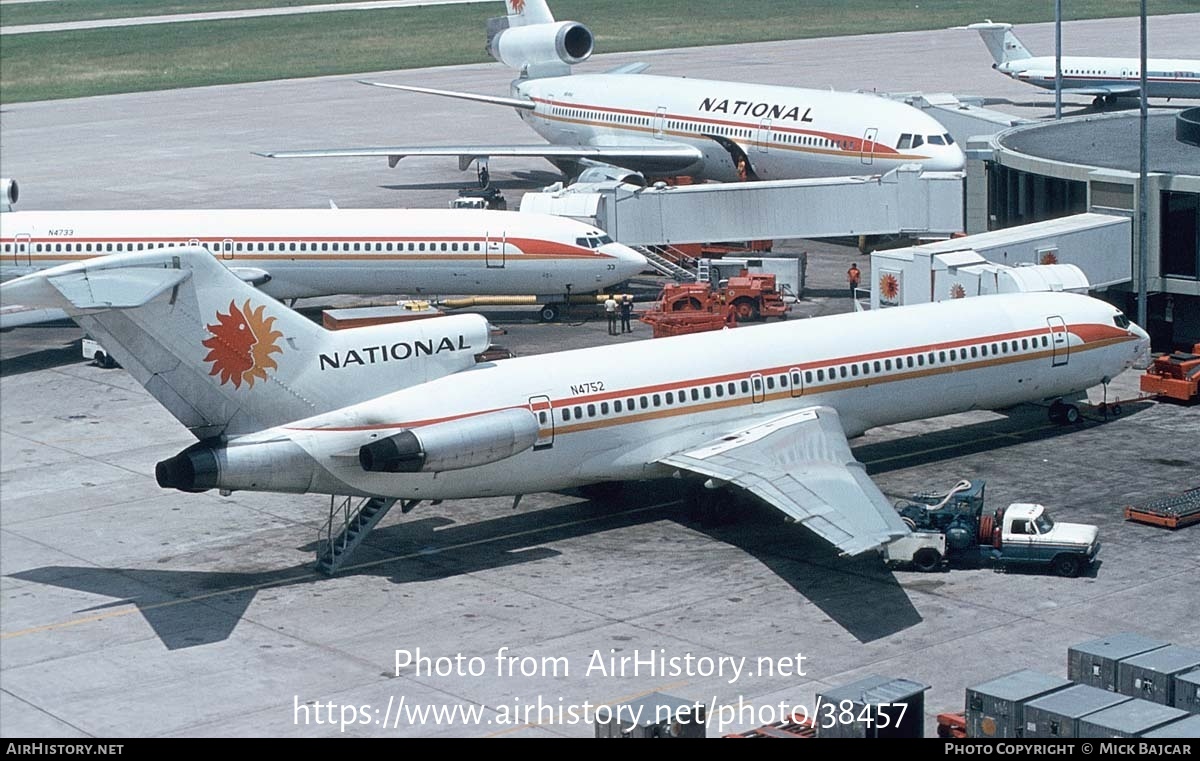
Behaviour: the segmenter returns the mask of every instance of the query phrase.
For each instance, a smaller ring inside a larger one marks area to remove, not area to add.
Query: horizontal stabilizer
[[[67,313],[61,309],[45,309],[13,304],[0,307],[0,331],[6,331],[14,328],[69,319]]]
[[[134,308],[144,305],[188,279],[192,275],[189,270],[154,267],[132,267],[115,270],[82,270],[73,264],[44,271],[39,277],[23,277],[4,285],[5,301],[12,301],[31,308],[85,310]],[[62,271],[69,268],[75,271]]]
[[[412,86],[357,80],[362,84],[371,86],[466,100],[527,110],[535,110],[536,104],[531,101],[500,96],[493,96]]]

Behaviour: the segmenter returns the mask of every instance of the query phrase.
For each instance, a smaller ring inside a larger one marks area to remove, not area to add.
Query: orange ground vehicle
[[[1200,344],[1196,344],[1191,353],[1184,352],[1156,355],[1151,366],[1140,379],[1140,387],[1142,391],[1168,397],[1185,402],[1200,397]]]
[[[744,270],[741,275],[729,278],[721,288],[714,290],[706,283],[668,284],[660,293],[658,302],[638,319],[652,326],[656,337],[714,330],[724,327],[735,327],[738,322],[762,320],[768,317],[785,317],[789,307],[784,301],[776,286],[776,277],[772,274],[747,274]]]

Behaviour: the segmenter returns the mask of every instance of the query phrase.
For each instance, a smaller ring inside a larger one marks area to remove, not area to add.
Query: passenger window
[[[804,372],[804,381],[807,383],[812,383],[813,379],[813,374],[811,370]],[[793,374],[793,382],[795,385],[799,385],[798,374]]]
[[[877,374],[878,373],[882,371],[881,363],[879,361],[875,361],[874,364],[874,370]]]
[[[674,403],[674,396],[673,392],[666,392],[665,397],[665,401],[668,405]]]
[[[640,407],[643,409],[647,409],[649,405],[647,396],[640,396]]]
[[[1022,340],[1021,338],[1021,349],[1024,350],[1028,350],[1029,346],[1028,345],[1028,339],[1023,338]]]
[[[747,381],[744,380],[740,382],[741,390],[743,394],[749,393],[749,385]],[[730,393],[733,393],[732,389]]]
[[[703,395],[705,399],[711,399],[712,397],[711,387],[705,386],[703,389]]]
[[[820,381],[824,381],[824,369],[818,369],[817,374],[817,380]]]
[[[727,383],[728,392],[732,397],[736,392],[736,385],[732,382]]]
[[[947,362],[946,361],[946,352],[944,351],[940,351],[938,357],[939,361],[943,363]]]
[[[693,388],[690,393],[692,401],[699,401],[699,393],[698,389]]]
[[[857,377],[859,373],[858,370],[858,365],[852,365],[851,368],[851,375]]]
[[[661,398],[659,394],[652,394],[652,403],[654,407],[659,407],[661,404]]]
[[[594,417],[596,413],[596,408],[594,404],[587,404],[587,413],[588,417]]]
[[[917,364],[921,366],[924,366],[924,355],[918,355],[917,358]]]
[[[571,420],[570,409],[565,407],[562,410],[562,420],[565,422]]]
[[[980,348],[982,356],[988,356],[988,346],[983,344]]]
[[[574,406],[574,412],[576,419],[583,419],[583,410],[581,406]]]
[[[909,356],[906,358],[907,362],[907,367],[909,368],[913,368],[914,366],[914,360],[912,356]]]
[[[846,366],[841,366],[840,369],[840,375],[843,379],[847,377],[847,370]]]
[[[613,408],[615,413],[621,413],[623,410],[622,400],[615,400],[613,403]]]
[[[632,412],[635,410],[635,398],[627,398],[626,403],[627,411]]]
[[[544,425],[547,421],[547,413],[544,411],[539,411],[538,415],[539,423]]]
[[[970,347],[970,353],[972,358],[976,358],[977,356],[977,349],[975,346],[971,346],[973,347]]]
[[[766,386],[768,390],[773,390],[775,387],[775,381],[774,376],[766,376]],[[786,385],[786,376],[781,376],[781,382]]]
[[[885,359],[884,366],[886,371],[892,371],[892,360],[889,358]]]
[[[724,386],[718,383],[715,387],[716,396],[719,398],[724,396]]]
[[[1041,343],[1042,347],[1046,347],[1048,345],[1048,341],[1047,338],[1045,335],[1041,336]]]

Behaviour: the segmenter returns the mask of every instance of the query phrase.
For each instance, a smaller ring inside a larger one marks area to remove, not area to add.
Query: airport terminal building
[[[967,233],[1001,229],[1088,211],[1129,216],[1135,220],[1130,253],[1133,281],[1109,288],[1106,297],[1131,315],[1137,314],[1137,206],[1139,194],[1139,120],[1136,112],[1126,112],[1020,125],[986,137],[972,138],[968,143],[968,190],[966,202]],[[1187,348],[1200,341],[1200,147],[1186,140],[1200,110],[1152,109],[1148,123],[1148,326],[1156,350]]]
[[[989,137],[972,138],[968,144],[966,224],[968,234],[1011,227],[1089,211],[1134,217],[1134,233],[1129,255],[1134,280],[1108,289],[1108,298],[1130,314],[1135,314],[1138,270],[1136,256],[1139,167],[1139,114],[1125,112],[1010,127]],[[1200,147],[1187,142],[1189,112],[1194,121],[1196,109],[1181,113],[1176,109],[1152,110],[1148,124],[1147,233],[1148,279],[1147,327],[1157,349],[1192,346],[1200,341]]]

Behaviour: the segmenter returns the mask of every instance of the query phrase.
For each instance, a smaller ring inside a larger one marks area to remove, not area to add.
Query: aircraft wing
[[[1140,88],[1136,85],[1095,85],[1097,86],[1075,87],[1063,87],[1062,92],[1065,94],[1072,94],[1098,96],[1099,95],[1129,95],[1138,93]]]
[[[890,503],[869,478],[863,465],[853,458],[837,412],[829,407],[815,406],[775,418],[717,439],[710,445],[662,458],[659,462],[739,486],[798,521],[849,555],[856,555],[881,546],[910,532]]]
[[[704,154],[698,149],[689,145],[656,141],[655,144],[607,145],[603,146],[519,145],[405,146],[260,152],[256,155],[273,158],[386,157],[392,168],[403,158],[410,156],[455,156],[459,158],[459,168],[464,171],[476,159],[495,157],[533,157],[544,158],[552,162],[588,160],[656,173],[681,171],[701,160]]]

